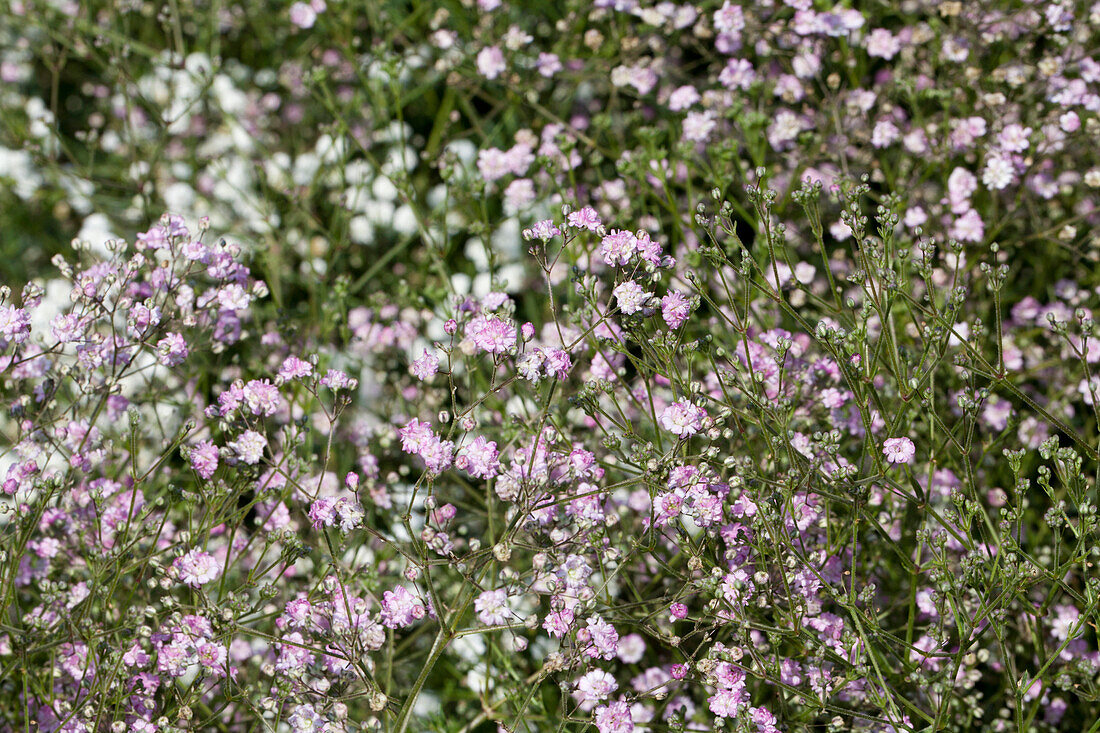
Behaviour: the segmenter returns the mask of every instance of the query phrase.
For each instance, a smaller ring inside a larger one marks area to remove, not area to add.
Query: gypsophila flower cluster
[[[290,731],[295,732],[776,731],[1090,730],[1100,716],[1098,539],[1100,227],[1100,6],[1091,1],[828,5],[803,2],[572,0],[537,10],[501,0],[355,6],[323,0],[230,6],[18,0],[0,12],[0,221],[0,436],[0,731]]]

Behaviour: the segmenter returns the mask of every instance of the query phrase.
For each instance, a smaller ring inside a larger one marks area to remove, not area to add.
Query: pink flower
[[[699,101],[701,97],[695,87],[689,85],[685,85],[678,88],[671,93],[668,100],[669,109],[673,111],[682,111],[688,109]]]
[[[601,240],[600,254],[605,264],[612,266],[620,266],[628,264],[637,251],[637,237],[628,230],[613,230]]]
[[[410,373],[421,381],[427,380],[437,373],[439,365],[439,359],[424,348],[422,356],[415,360],[410,366]]]
[[[309,704],[302,704],[295,707],[294,711],[289,718],[287,722],[294,733],[305,733],[309,731],[319,731],[327,727],[322,716],[317,713],[313,705]]]
[[[949,235],[961,241],[979,242],[985,237],[984,223],[980,215],[973,209],[968,209],[957,219],[949,231]]]
[[[601,706],[595,709],[594,721],[599,733],[633,733],[635,727],[632,718],[629,705],[623,701],[615,701],[606,706]]]
[[[953,213],[962,214],[970,208],[969,199],[977,191],[977,177],[964,167],[955,167],[948,179],[948,193]]]
[[[292,23],[299,28],[304,29],[308,29],[313,26],[317,18],[317,12],[308,4],[304,2],[296,2],[290,7],[289,16]]]
[[[715,715],[721,718],[736,718],[747,701],[747,696],[742,688],[733,689],[719,688],[708,700],[709,709]]]
[[[880,28],[872,30],[868,36],[865,43],[866,50],[869,56],[882,58],[887,60],[891,59],[897,54],[901,47],[900,40],[887,30]]]
[[[600,669],[595,669],[588,672],[575,683],[575,689],[573,696],[584,708],[586,704],[590,707],[596,702],[604,700],[618,688],[617,682],[613,676],[604,670]]]
[[[1002,149],[1011,152],[1021,152],[1029,147],[1029,143],[1028,136],[1032,134],[1032,129],[1021,125],[1017,123],[1013,123],[1006,126],[998,136],[998,141]]]
[[[587,627],[578,631],[577,638],[579,643],[587,643],[583,650],[585,655],[592,658],[602,658],[608,661],[615,656],[618,647],[619,637],[615,628],[599,616],[587,618]]]
[[[175,561],[173,566],[177,572],[180,581],[192,587],[197,587],[212,581],[218,577],[220,570],[218,562],[211,554],[201,550],[193,549]]]
[[[572,610],[566,608],[556,611],[551,612],[544,618],[543,627],[551,637],[559,638],[568,633],[573,624],[575,619]]]
[[[53,336],[60,343],[68,343],[80,340],[82,336],[82,333],[87,326],[90,319],[81,319],[79,315],[74,313],[58,315],[51,323],[51,328]]]
[[[734,5],[726,0],[721,8],[713,13],[713,18],[714,26],[717,31],[724,33],[738,33],[745,28],[745,21],[742,8],[738,5]]]
[[[429,471],[437,475],[452,466],[454,451],[454,443],[450,441],[442,441],[432,430],[430,424],[421,422],[414,417],[407,425],[397,431],[402,441],[402,450],[407,453],[414,453],[420,455]]]
[[[139,302],[131,308],[128,315],[127,327],[127,331],[130,336],[137,339],[160,323],[161,319],[161,312],[158,306],[151,307]]]
[[[313,367],[310,363],[298,358],[294,356],[289,356],[283,362],[278,373],[279,377],[284,380],[298,379],[309,376],[313,373]]]
[[[756,77],[755,71],[751,63],[744,59],[731,59],[719,75],[719,82],[726,88],[731,90],[735,89],[746,90],[752,84]]]
[[[499,472],[500,466],[496,441],[488,441],[482,436],[477,436],[472,442],[459,450],[456,463],[457,467],[468,472],[472,477],[488,479],[495,477]]]
[[[169,644],[165,644],[157,649],[157,671],[172,677],[178,677],[183,676],[193,660],[189,650],[190,642],[184,638],[178,636]]]
[[[218,466],[218,450],[215,444],[210,441],[204,441],[192,447],[190,454],[190,462],[192,467],[201,478],[205,479],[211,479]]]
[[[910,463],[915,455],[915,445],[908,437],[886,439],[883,444],[883,452],[888,463],[902,464],[906,464]]]
[[[129,667],[135,667],[140,668],[145,666],[150,661],[150,657],[137,642],[134,642],[129,649],[124,655],[122,660],[125,665]]]
[[[498,625],[506,623],[509,610],[507,604],[507,592],[501,589],[483,591],[474,602],[474,607],[480,622],[486,625]]]
[[[173,367],[178,365],[184,361],[188,355],[188,346],[183,336],[178,333],[170,332],[158,342],[157,347],[158,361],[163,365],[169,367]]]
[[[554,225],[553,220],[548,219],[538,221],[531,229],[524,230],[523,235],[526,240],[537,239],[545,242],[561,234],[560,230]]]
[[[18,344],[26,341],[30,334],[30,318],[26,310],[9,306],[0,306],[0,337],[9,342]]]
[[[271,416],[277,412],[282,402],[277,388],[266,380],[252,380],[243,387],[243,400],[254,416]]]
[[[262,459],[263,451],[267,444],[267,439],[262,435],[254,431],[249,430],[242,433],[237,440],[228,444],[237,454],[240,460],[249,465],[255,465]]]
[[[225,672],[223,670],[227,656],[227,649],[222,645],[208,642],[199,645],[196,651],[198,660],[201,665],[216,674],[220,671]]]
[[[402,586],[397,586],[391,591],[385,591],[383,595],[382,608],[380,616],[382,624],[391,629],[407,626],[425,615],[427,609],[417,600],[415,596]]]
[[[342,497],[336,501],[335,507],[340,526],[342,532],[349,532],[358,527],[362,522],[364,515],[363,509],[358,502],[351,500],[346,497]]]
[[[493,182],[509,174],[511,169],[507,153],[497,148],[487,148],[481,150],[478,154],[477,166],[483,178],[488,182]]]
[[[682,133],[683,139],[692,142],[702,142],[708,139],[717,126],[717,122],[712,112],[708,111],[702,112],[691,112],[687,114],[682,124]]]
[[[778,729],[775,725],[776,721],[776,717],[768,710],[762,707],[748,709],[757,728],[757,733],[777,733]]]
[[[677,291],[673,290],[664,296],[661,301],[663,318],[670,329],[674,329],[678,328],[685,322],[690,311],[690,301],[683,295]]]
[[[702,429],[703,423],[707,416],[706,411],[701,407],[697,406],[686,400],[679,400],[666,407],[659,418],[662,427],[678,437],[690,437]]]
[[[506,68],[504,57],[502,51],[497,46],[487,46],[478,53],[476,61],[478,70],[482,75],[491,80],[496,79]]]
[[[646,648],[646,644],[642,636],[638,634],[630,634],[620,639],[617,651],[617,656],[619,660],[627,664],[634,664],[639,662],[644,655]]]
[[[571,359],[566,351],[558,349],[552,349],[544,352],[544,361],[542,366],[548,376],[553,376],[560,380],[565,379],[572,367]]]
[[[322,497],[312,503],[308,512],[312,527],[316,529],[323,527],[331,527],[335,524],[336,514],[335,505],[338,500],[334,497],[329,496]]]
[[[418,418],[413,418],[403,427],[398,430],[398,434],[402,442],[402,450],[407,453],[419,453],[422,447],[430,442],[435,436],[430,424],[426,422],[421,422]]]
[[[590,206],[586,206],[581,209],[570,213],[567,217],[567,222],[569,226],[586,229],[593,232],[601,225],[601,221],[597,212]]]
[[[477,348],[483,351],[496,354],[505,352],[514,347],[517,339],[517,328],[510,322],[494,316],[487,317],[481,316],[472,320],[466,327],[466,333]]]
[[[453,463],[454,445],[453,441],[444,441],[433,435],[431,440],[421,447],[419,454],[424,461],[428,471],[433,474],[439,474],[451,467]]]
[[[333,391],[348,390],[353,390],[357,388],[358,384],[357,380],[350,378],[344,371],[333,369],[329,369],[320,381],[321,385],[327,387]]]
[[[551,53],[540,53],[537,62],[536,67],[540,75],[547,78],[551,77],[557,72],[562,70],[563,66],[558,55]]]
[[[1015,172],[1013,162],[1006,156],[994,153],[988,157],[982,173],[982,183],[992,190],[1000,190],[1005,188],[1014,181]]]
[[[251,301],[251,297],[240,284],[233,283],[218,291],[217,296],[218,303],[222,310],[234,312],[247,310]]]

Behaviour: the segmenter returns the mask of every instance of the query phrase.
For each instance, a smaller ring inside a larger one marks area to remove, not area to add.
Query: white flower
[[[982,175],[982,183],[992,190],[1002,190],[1012,183],[1014,173],[1012,162],[1004,156],[992,155],[986,162]]]
[[[229,447],[233,449],[237,454],[241,461],[249,465],[254,465],[261,460],[264,448],[267,446],[267,439],[259,433],[250,430],[245,432],[235,441],[229,443]]]
[[[652,294],[642,289],[637,283],[632,280],[627,280],[615,287],[613,291],[614,296],[618,302],[619,307],[622,312],[629,315],[639,312],[652,295]]]

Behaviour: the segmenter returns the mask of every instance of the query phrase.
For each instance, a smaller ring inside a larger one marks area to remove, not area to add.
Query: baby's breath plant
[[[99,731],[598,731],[1100,731],[1097,560],[1100,448],[1096,341],[1100,7],[1087,2],[839,4],[802,2],[403,2],[83,3],[19,0],[0,11],[0,398],[0,730]]]

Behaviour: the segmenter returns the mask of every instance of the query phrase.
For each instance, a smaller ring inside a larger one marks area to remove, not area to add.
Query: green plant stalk
[[[393,733],[404,733],[410,721],[415,704],[424,685],[433,668],[445,649],[451,637],[444,625],[441,623],[430,653],[405,702],[399,712],[393,729]]]

